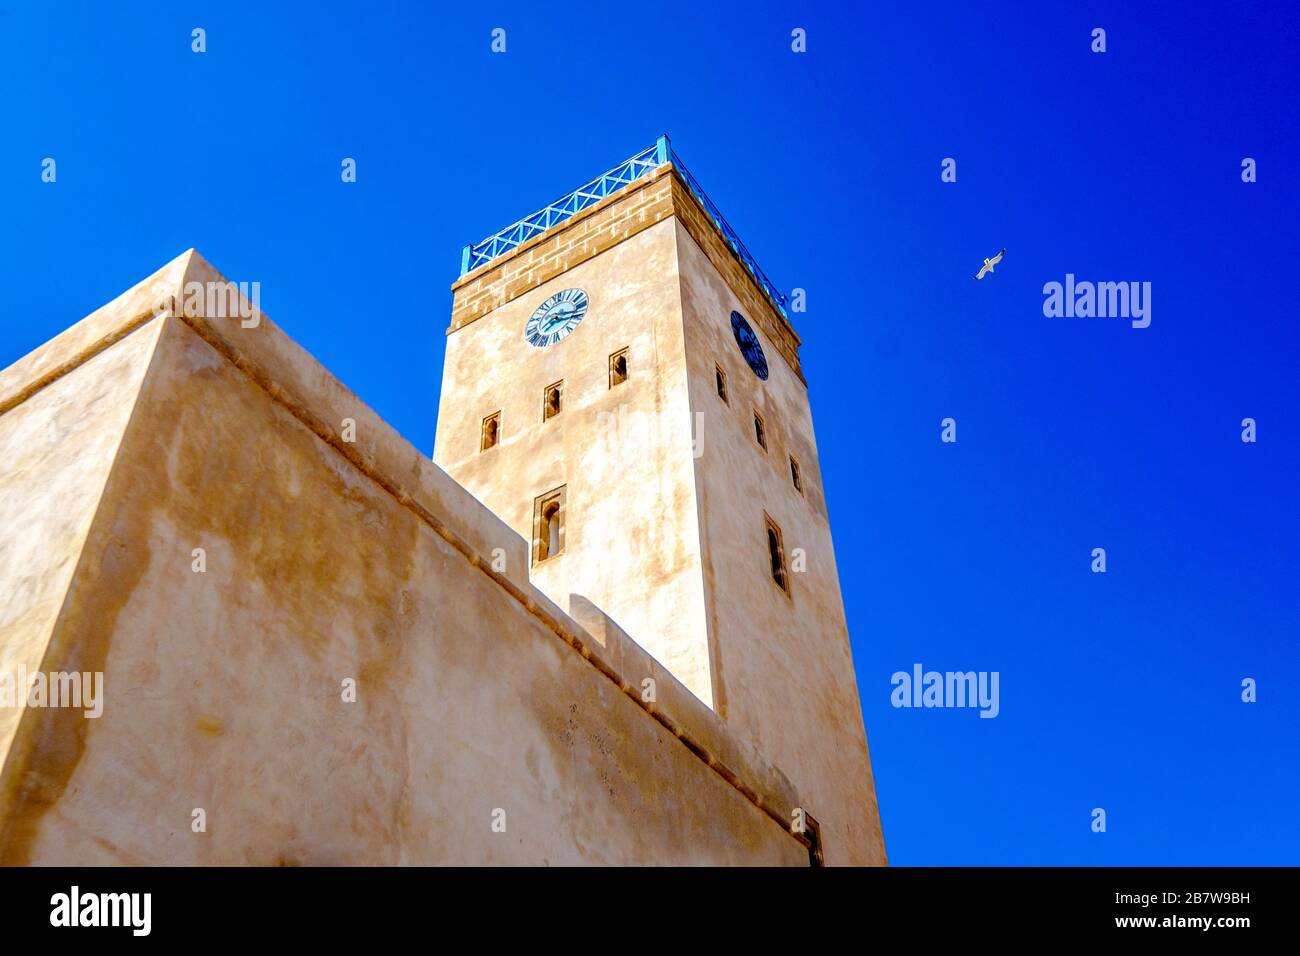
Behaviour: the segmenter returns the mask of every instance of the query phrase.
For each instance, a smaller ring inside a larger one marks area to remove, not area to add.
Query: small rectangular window
[[[485,451],[496,446],[500,438],[500,410],[484,418],[482,425],[480,451]]]
[[[788,596],[790,592],[788,574],[780,529],[772,519],[765,514],[766,536],[769,555],[770,571],[772,579]]]
[[[790,460],[790,465],[792,481],[794,488],[802,495],[803,489],[799,465],[795,458],[791,455]]]
[[[610,356],[609,367],[609,387],[612,388],[617,385],[624,383],[628,377],[628,351],[626,348]]]
[[[767,444],[763,419],[756,411],[754,417],[755,436],[758,444],[765,450],[767,449]]]
[[[548,386],[545,390],[544,395],[543,421],[549,420],[560,413],[562,404],[563,381]]]
[[[562,486],[535,499],[533,545],[533,562],[536,564],[563,553],[565,540],[565,502],[566,486]]]
[[[715,374],[717,391],[718,395],[724,402],[729,404],[726,372],[719,366],[715,366]]]

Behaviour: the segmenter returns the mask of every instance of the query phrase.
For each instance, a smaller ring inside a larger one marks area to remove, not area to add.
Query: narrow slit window
[[[543,549],[542,558],[548,557],[560,553],[560,541],[561,519],[559,502],[555,501],[544,506],[542,515],[543,527],[543,537],[541,543]]]
[[[545,390],[544,395],[543,421],[549,420],[560,413],[562,406],[563,381],[548,386]]]
[[[565,533],[564,525],[565,517],[565,488],[561,487],[540,497],[535,500],[533,556],[535,564],[562,553],[564,549]]]
[[[789,593],[788,575],[780,530],[770,518],[766,522],[766,534],[769,553],[770,571],[772,579],[784,592]]]
[[[717,391],[718,395],[725,403],[729,403],[727,385],[727,379],[726,374],[720,366],[715,366],[715,375]]]
[[[500,410],[486,417],[483,421],[482,426],[480,451],[485,451],[496,446],[500,438]]]
[[[765,450],[767,449],[767,443],[763,419],[756,411],[754,414],[754,421],[755,435],[757,443]]]
[[[799,464],[795,458],[791,455],[790,462],[791,475],[793,487],[801,494],[803,493],[803,488]]]
[[[623,349],[610,357],[609,369],[609,387],[612,388],[627,381],[628,375],[628,364],[627,349]]]

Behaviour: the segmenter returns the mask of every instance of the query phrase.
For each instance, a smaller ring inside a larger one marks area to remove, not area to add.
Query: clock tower
[[[454,294],[433,459],[531,544],[528,578],[563,610],[580,600],[596,605],[789,778],[816,823],[827,863],[884,864],[884,848],[797,335],[788,318],[786,298],[771,282],[664,138],[566,197],[465,250]]]

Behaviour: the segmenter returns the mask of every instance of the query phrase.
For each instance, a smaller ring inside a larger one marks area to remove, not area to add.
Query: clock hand
[[[558,314],[554,314],[546,318],[543,325],[543,331],[548,332],[556,327],[564,325],[569,319],[571,315],[570,310],[557,310]]]

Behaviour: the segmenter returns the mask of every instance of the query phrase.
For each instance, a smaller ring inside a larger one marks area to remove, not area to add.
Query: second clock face
[[[752,370],[760,380],[768,380],[769,370],[765,355],[757,336],[745,318],[733,310],[731,314],[731,322],[734,336],[744,358]]]
[[[582,289],[570,288],[553,295],[540,305],[527,322],[524,331],[524,337],[535,347],[544,348],[561,341],[575,330],[586,314],[589,302],[587,294]]]

